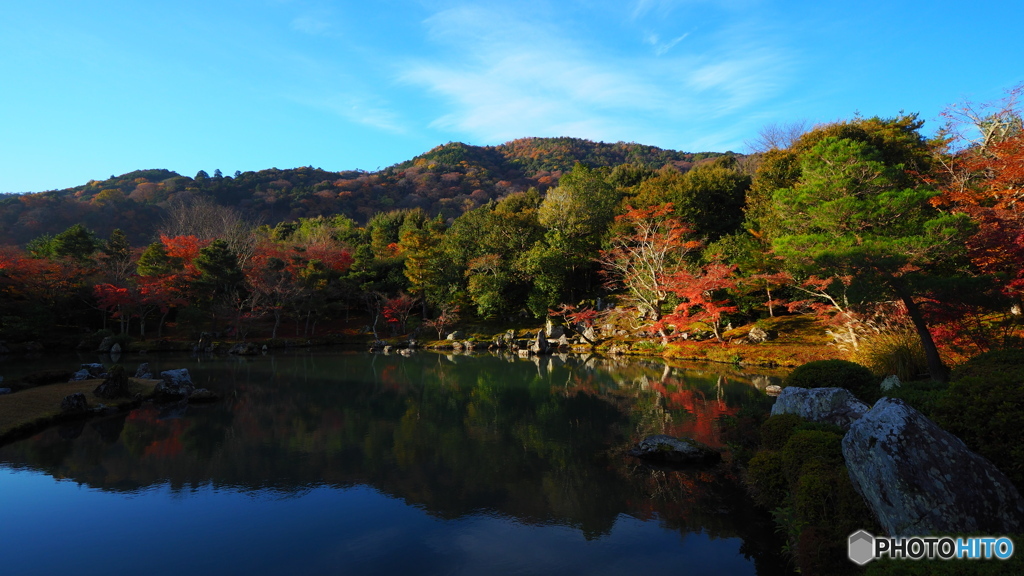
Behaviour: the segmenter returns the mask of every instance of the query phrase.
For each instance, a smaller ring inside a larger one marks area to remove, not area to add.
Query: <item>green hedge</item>
[[[785,380],[782,386],[792,386],[804,388],[818,388],[835,387],[847,389],[856,397],[866,402],[872,403],[881,397],[880,381],[869,369],[856,363],[843,360],[822,360],[807,363],[797,367]]]

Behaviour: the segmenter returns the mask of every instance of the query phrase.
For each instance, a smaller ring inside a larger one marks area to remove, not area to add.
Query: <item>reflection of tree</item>
[[[717,430],[712,419],[735,411],[754,389],[737,376],[669,370],[657,362],[628,362],[615,367],[603,359],[549,358],[542,369],[530,362],[489,357],[446,357],[424,354],[411,357],[350,355],[234,359],[189,366],[198,385],[215,389],[226,398],[219,404],[189,408],[182,417],[163,419],[156,409],[137,410],[125,419],[119,442],[109,444],[93,426],[74,441],[61,440],[55,431],[0,449],[0,462],[25,465],[107,490],[129,490],[161,483],[182,487],[205,483],[249,489],[273,488],[294,493],[316,484],[343,486],[366,483],[441,517],[454,518],[485,508],[529,523],[559,523],[579,528],[588,538],[609,534],[619,514],[659,519],[682,532],[706,529],[714,535],[732,536],[749,533],[735,522],[746,513],[734,479],[721,471],[697,474],[648,470],[621,454],[638,435],[649,431]]]

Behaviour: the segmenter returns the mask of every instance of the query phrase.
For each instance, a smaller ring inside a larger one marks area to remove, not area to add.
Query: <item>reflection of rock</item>
[[[61,412],[67,414],[81,414],[88,411],[88,403],[84,394],[80,393],[76,393],[64,397],[61,402]]]
[[[112,356],[116,355],[120,355],[122,351],[122,348],[120,344],[115,342],[111,346],[108,353]]]
[[[74,440],[80,437],[84,430],[85,426],[85,421],[77,421],[72,423],[60,426],[57,433],[62,440]]]
[[[707,464],[721,461],[721,453],[697,441],[687,438],[676,438],[666,435],[653,435],[645,438],[627,453],[636,457],[661,463],[676,464]]]
[[[100,437],[105,443],[110,444],[117,442],[123,430],[125,423],[125,416],[124,414],[110,418],[105,418],[92,423],[92,428],[96,430]]]
[[[869,406],[855,397],[848,390],[840,388],[822,388],[808,389],[796,387],[786,387],[781,392],[771,410],[771,415],[788,414],[795,414],[805,419],[817,422],[824,422],[837,425],[845,429],[849,429],[851,423],[864,415],[868,411]]]
[[[901,400],[884,398],[852,425],[842,442],[843,453],[852,482],[889,535],[915,535],[977,533],[1019,533],[1024,526],[1024,501],[1008,478],[985,458],[969,450],[965,444]]]

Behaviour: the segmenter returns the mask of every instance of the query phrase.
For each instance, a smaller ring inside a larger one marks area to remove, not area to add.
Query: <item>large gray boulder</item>
[[[681,465],[714,463],[721,460],[720,452],[701,443],[688,438],[678,438],[666,435],[652,435],[646,437],[630,450],[626,454],[643,459],[666,464],[676,464]]]
[[[887,533],[893,536],[978,533],[993,534],[1019,533],[1024,527],[1024,501],[1010,480],[985,458],[969,450],[960,439],[945,431],[918,411],[898,399],[883,398],[861,418],[854,422],[842,442],[842,449],[852,482]]]
[[[871,408],[844,388],[814,388],[786,387],[781,390],[771,411],[771,415],[795,414],[807,420],[835,424],[847,431],[852,423],[861,417]]]

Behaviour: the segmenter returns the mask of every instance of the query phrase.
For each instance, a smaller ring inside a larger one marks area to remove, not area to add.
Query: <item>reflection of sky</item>
[[[283,498],[271,492],[240,493],[205,487],[174,493],[165,485],[126,495],[99,491],[35,472],[0,469],[0,561],[5,575],[73,573],[77,575],[160,574],[486,574],[754,574],[754,565],[738,554],[740,539],[712,540],[702,534],[680,535],[653,522],[620,516],[609,535],[588,541],[579,530],[562,526],[527,526],[505,517],[475,515],[447,522],[362,485],[350,489],[314,488],[300,496]]]

